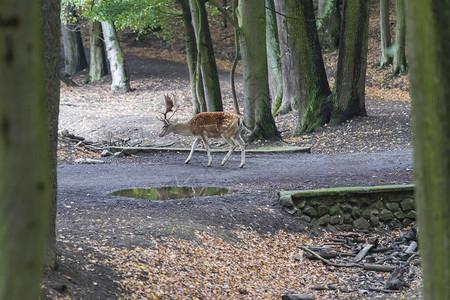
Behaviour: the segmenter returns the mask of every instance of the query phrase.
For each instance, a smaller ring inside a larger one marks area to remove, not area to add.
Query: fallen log
[[[78,87],[78,84],[71,79],[70,77],[71,76],[66,73],[60,73],[60,80],[68,86],[73,87]]]
[[[333,258],[338,256],[338,252],[335,249],[326,247],[309,247],[309,249],[313,251],[322,257],[326,259],[328,259]],[[311,259],[318,259],[316,256],[309,252],[306,252],[305,255],[306,258]]]
[[[394,270],[395,268],[394,266],[390,265],[372,264],[364,264],[363,267],[364,270],[382,272],[390,272]]]
[[[354,262],[358,262],[362,260],[367,253],[374,247],[374,244],[366,244],[364,247],[357,255],[354,259]]]

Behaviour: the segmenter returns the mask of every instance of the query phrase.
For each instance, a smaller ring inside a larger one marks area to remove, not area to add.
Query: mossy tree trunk
[[[43,38],[43,50],[44,72],[43,77],[45,81],[46,98],[47,124],[49,131],[48,143],[49,147],[49,163],[51,175],[51,204],[49,208],[49,226],[46,253],[44,262],[45,266],[54,269],[57,267],[55,226],[56,226],[57,187],[57,154],[58,128],[60,93],[60,6],[60,0],[41,0],[41,22]]]
[[[276,108],[274,111],[275,114],[285,114],[293,110],[298,110],[298,91],[300,88],[295,74],[299,74],[297,68],[299,64],[296,60],[296,57],[292,55],[291,51],[293,42],[292,39],[295,38],[296,34],[289,31],[287,24],[287,18],[284,16],[289,16],[291,15],[286,6],[286,1],[274,0],[274,5],[276,13],[279,42],[282,77],[283,96],[281,103],[277,103]]]
[[[338,47],[339,43],[340,27],[341,19],[339,10],[337,0],[319,0],[318,5],[318,17],[316,22],[317,26],[318,35],[320,43],[322,49],[328,52],[334,52]]]
[[[405,41],[406,37],[405,14],[405,0],[396,0],[396,16],[397,20],[396,25],[396,36],[395,41],[396,45],[394,53],[393,64],[393,74],[405,73],[407,68],[406,55],[406,48]]]
[[[329,88],[325,70],[314,17],[313,3],[312,0],[301,1],[291,0],[280,0],[280,2],[285,2],[284,6],[292,17],[285,18],[283,21],[286,25],[287,30],[292,34],[291,45],[290,51],[298,65],[293,69],[298,72],[290,74],[297,80],[296,84],[299,88],[296,95],[299,100],[298,105],[299,118],[293,134],[299,136],[317,129],[328,121],[331,113],[330,109],[325,109],[327,96],[331,93]]]
[[[115,27],[113,21],[101,21],[102,28],[104,37],[104,41],[106,46],[106,50],[110,66],[110,70],[112,79],[111,88],[111,92],[120,94],[125,93],[131,91],[130,83],[130,79],[127,68],[125,58],[120,47]]]
[[[244,116],[247,127],[252,131],[250,139],[269,138],[279,137],[271,111],[268,81],[265,26],[265,2],[260,0],[246,0],[244,1],[239,1],[237,14],[239,26],[241,30],[240,46],[243,66],[244,88],[244,97],[245,111]]]
[[[333,111],[330,124],[335,125],[358,116],[366,116],[365,101],[365,83],[367,64],[368,30],[370,4],[370,0],[344,0],[343,5],[343,17],[339,47],[339,53],[336,78],[335,84],[331,98],[333,103]]]
[[[283,80],[281,66],[281,58],[276,16],[274,4],[274,0],[266,0],[266,37],[267,51],[268,71],[269,85],[273,114],[275,115],[282,102],[283,94]]]
[[[0,137],[0,221],[0,299],[38,299],[40,290],[40,281],[45,250],[47,244],[49,217],[52,190],[51,173],[49,166],[49,151],[48,140],[46,82],[44,76],[43,49],[39,1],[23,0],[2,0],[0,16],[0,122],[1,126]]]
[[[381,46],[381,53],[380,66],[383,67],[391,63],[392,63],[392,56],[389,52],[389,49],[392,45],[391,41],[390,26],[389,16],[390,0],[380,0],[380,24]]]
[[[65,72],[70,75],[74,75],[88,66],[82,42],[80,29],[80,25],[77,20],[77,16],[75,12],[75,6],[71,4],[67,4],[65,8],[63,16],[63,20],[61,29],[63,41],[64,49],[64,60]]]
[[[198,54],[197,59],[200,59],[201,76],[207,109],[209,111],[223,111],[223,107],[218,73],[215,58],[213,47],[205,5],[205,2],[201,0],[189,0],[193,26],[196,38],[196,42]]]
[[[450,191],[450,84],[450,58],[447,53],[450,48],[450,2],[437,0],[410,1],[406,7],[407,13],[407,25],[410,60],[411,92],[412,103],[415,185],[415,197],[419,229],[419,242],[423,282],[423,299],[450,299],[450,203],[449,199]]]
[[[92,83],[100,80],[102,76],[106,75],[108,73],[105,49],[103,39],[104,41],[101,24],[100,22],[91,20],[89,23],[90,41],[90,56],[89,73],[85,81],[87,83]]]

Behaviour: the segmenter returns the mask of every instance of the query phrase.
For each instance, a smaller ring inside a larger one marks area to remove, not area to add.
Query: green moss
[[[336,196],[340,196],[358,194],[383,193],[381,192],[410,192],[412,193],[414,189],[414,185],[388,185],[386,186],[379,186],[357,187],[346,187],[323,189],[312,190],[298,191],[289,191],[293,197],[297,198],[308,197],[317,197]],[[288,191],[284,191],[283,193],[288,193]]]

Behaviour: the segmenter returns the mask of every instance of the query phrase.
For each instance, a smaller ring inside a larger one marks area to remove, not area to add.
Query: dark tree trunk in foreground
[[[60,96],[60,29],[60,0],[41,0],[41,16],[43,40],[44,63],[45,67],[43,76],[45,80],[46,93],[47,121],[49,132],[49,137],[48,141],[49,149],[49,158],[52,188],[51,191],[51,205],[49,211],[49,221],[48,240],[44,262],[46,266],[53,269],[57,267],[56,256],[56,236],[55,232],[56,220],[57,190],[57,153],[58,131],[59,108]]]
[[[320,43],[322,49],[328,52],[332,52],[336,50],[339,44],[340,26],[341,20],[337,0],[319,0],[318,5],[317,30]]]
[[[273,115],[277,114],[278,109],[282,103],[283,93],[283,82],[281,66],[281,58],[276,16],[274,4],[274,0],[266,0],[266,37],[267,51],[268,71],[269,85],[272,107]]]
[[[183,21],[185,29],[186,39],[186,55],[188,67],[190,78],[190,86],[193,109],[193,113],[194,115],[201,112],[207,111],[206,102],[201,101],[197,96],[196,77],[197,51],[197,47],[196,43],[195,32],[192,23],[192,18],[189,4],[189,0],[176,0],[181,5]],[[203,85],[200,86],[201,90],[199,91],[203,96]]]
[[[313,131],[329,121],[331,110],[327,108],[326,99],[331,92],[329,88],[325,70],[314,17],[313,4],[312,0],[299,1],[293,0],[279,0],[285,1],[289,12],[298,17],[284,20],[287,25],[288,31],[296,33],[296,38],[292,40],[291,55],[297,58],[294,60],[299,63],[296,69],[299,74],[293,74],[298,81],[299,117],[296,127],[293,134],[299,136]]]
[[[368,33],[368,27],[370,4],[370,0],[344,0],[343,5],[343,19],[342,23],[336,79],[335,85],[333,91],[332,99],[334,108],[330,124],[335,125],[358,116],[366,116],[365,101],[365,83],[367,63]]]
[[[390,27],[389,14],[390,0],[380,0],[380,24],[381,46],[381,53],[380,66],[386,66],[392,62],[392,57],[390,54],[388,49],[391,47],[391,40]]]
[[[220,85],[211,37],[205,4],[205,2],[200,0],[190,0],[190,5],[192,18],[192,22],[194,29],[197,43],[197,50],[199,53],[200,61],[201,75],[207,108],[208,111],[223,111],[222,99],[221,96]]]
[[[406,60],[406,50],[405,43],[406,37],[405,14],[405,0],[396,0],[396,16],[397,20],[396,25],[396,37],[395,41],[396,45],[393,61],[393,74],[405,73],[407,65]]]
[[[245,112],[244,116],[247,127],[252,131],[251,139],[258,138],[270,138],[279,137],[271,111],[268,80],[265,27],[265,5],[264,1],[258,0],[238,1],[238,20],[241,31],[241,53],[243,65],[244,89],[244,96]]]
[[[70,4],[66,6],[64,13],[64,21],[61,28],[62,35],[64,48],[64,58],[65,72],[70,75],[74,75],[88,66],[81,37],[80,26],[78,22],[73,19],[77,17],[74,10],[76,8]]]
[[[411,97],[412,101],[415,185],[415,197],[419,229],[419,242],[423,282],[423,299],[450,299],[450,203],[449,199],[450,191],[450,84],[450,58],[448,54],[450,47],[450,2],[437,0],[408,1],[407,10],[408,37],[410,53]]]
[[[102,76],[106,75],[108,73],[105,49],[103,39],[104,41],[102,30],[101,23],[97,21],[93,21],[91,20],[89,25],[90,37],[90,55],[89,74],[86,79],[86,83],[92,83],[100,80]]]
[[[0,95],[0,170],[0,262],[0,299],[38,299],[40,292],[40,281],[45,250],[47,243],[49,216],[52,186],[47,142],[49,135],[47,123],[45,78],[43,76],[44,69],[40,12],[40,1],[4,0],[0,14]]]
[[[112,21],[102,21],[101,23],[103,31],[104,39],[106,47],[106,50],[110,66],[110,70],[112,79],[111,90],[112,93],[125,93],[131,91],[130,84],[130,79],[127,68],[124,56],[120,47],[115,27]]]

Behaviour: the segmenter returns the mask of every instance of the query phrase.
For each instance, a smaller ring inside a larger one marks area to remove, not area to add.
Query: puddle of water
[[[111,195],[141,199],[158,201],[165,200],[177,199],[186,198],[192,198],[223,195],[235,193],[237,190],[231,190],[226,188],[210,187],[155,187],[151,188],[142,188],[128,189],[116,191],[111,193]]]

